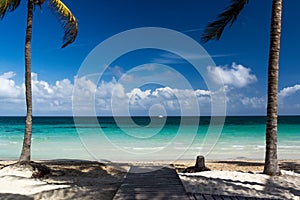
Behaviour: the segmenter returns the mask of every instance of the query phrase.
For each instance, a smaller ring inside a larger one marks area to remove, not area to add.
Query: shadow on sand
[[[260,167],[264,167],[264,162],[262,161],[227,161],[214,161],[214,163],[229,164],[240,166],[251,166]],[[286,161],[282,160],[284,161],[279,161],[279,166],[281,170],[292,171],[298,173],[300,173],[300,163],[295,161]]]
[[[45,165],[51,169],[51,174],[47,175],[40,180],[47,182],[47,184],[52,184],[65,186],[65,188],[43,191],[32,195],[24,196],[26,195],[4,194],[0,194],[0,199],[47,199],[98,199],[105,200],[112,199],[118,189],[123,181],[126,174],[125,169],[124,171],[120,171],[108,164],[107,165],[102,163],[90,161],[70,160],[54,160],[48,161],[39,162]]]
[[[223,195],[232,197],[240,199],[244,199],[246,196],[248,200],[249,199],[291,199],[300,195],[300,191],[295,188],[292,182],[276,181],[274,180],[283,178],[281,177],[270,177],[265,183],[251,182],[244,182],[237,180],[226,179],[207,177],[199,175],[195,176],[189,175],[187,176],[192,179],[197,178],[197,182],[196,186],[194,181],[183,180],[183,181],[187,188],[192,188],[191,191],[187,191],[189,195],[191,195],[196,199],[204,194],[213,195]],[[192,192],[197,190],[200,186],[202,192],[198,193]],[[186,175],[180,175],[184,177]],[[277,183],[281,182],[281,184]],[[272,192],[269,191],[272,190]]]

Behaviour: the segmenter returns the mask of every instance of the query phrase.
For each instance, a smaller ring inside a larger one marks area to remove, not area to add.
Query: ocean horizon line
[[[85,115],[81,116],[63,115],[34,115],[31,117],[73,117],[71,118],[78,117],[90,117],[88,118],[97,117],[134,117],[160,117],[162,116],[156,115],[150,115],[152,116],[142,115],[127,116],[123,115],[113,116],[106,115],[108,116],[87,116],[89,115],[83,116]],[[198,116],[188,115],[184,116],[178,115],[167,115],[162,117],[268,117],[265,115],[237,115],[215,116],[208,115]],[[24,115],[0,115],[0,117],[27,117]],[[300,117],[300,115],[278,115],[278,117]]]

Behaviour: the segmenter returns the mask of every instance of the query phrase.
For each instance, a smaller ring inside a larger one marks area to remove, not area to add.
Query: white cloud
[[[45,81],[41,80],[38,79],[38,75],[34,73],[32,73],[32,79],[33,101],[33,105],[34,111],[39,112],[37,113],[57,112],[70,112],[71,106],[71,100],[73,88],[73,85],[70,80],[66,79],[60,80],[61,81],[56,81],[54,85],[52,85]]]
[[[238,88],[242,88],[248,85],[257,81],[257,79],[255,75],[251,74],[251,69],[247,68],[242,65],[238,65],[234,63],[233,63],[231,68],[225,67],[216,67],[208,66],[207,69],[209,77],[216,83],[218,84],[222,84],[235,87]],[[222,79],[219,78],[222,77]]]
[[[241,98],[241,100],[242,104],[246,106],[250,106],[250,108],[265,108],[266,105],[265,98],[259,97],[245,97]]]
[[[299,101],[300,97],[300,84],[295,84],[294,86],[286,87],[279,91],[279,112],[284,114],[291,115],[296,114],[294,115],[299,115],[300,109],[300,105]]]
[[[156,105],[155,109],[164,109],[169,114],[181,114],[183,108],[186,115],[192,115],[198,112],[195,108],[195,103],[200,104],[201,114],[210,114],[212,92],[205,90],[180,89],[172,87],[162,87],[150,89],[131,88],[130,90],[113,78],[110,82],[101,81],[98,85],[85,77],[75,78],[77,93],[77,102],[80,109],[84,109],[91,106],[90,102],[95,106],[97,115],[108,115],[112,114],[112,108],[119,114],[126,114],[129,109],[131,114],[146,115]],[[34,114],[47,115],[72,115],[72,103],[74,84],[68,79],[59,80],[52,84],[43,80],[39,80],[38,74],[32,73],[33,103]],[[24,84],[18,85],[14,79],[16,75],[14,72],[8,72],[0,75],[0,110],[2,115],[12,114],[17,115],[24,114],[25,110],[24,89]],[[252,96],[243,92],[234,90],[226,90],[228,113],[233,114],[256,114],[264,114],[266,109],[266,100],[265,96]],[[290,113],[297,114],[299,107],[298,98],[300,94],[300,84],[282,89],[279,93],[279,106],[281,113]],[[234,71],[239,72],[244,71],[243,67],[235,67]],[[231,71],[222,69],[226,72]]]
[[[152,106],[157,105],[161,105],[169,113],[180,112],[181,108],[191,115],[196,114],[195,103],[199,103],[201,105],[210,103],[210,92],[205,90],[198,90],[176,89],[168,87],[163,87],[152,89],[141,90],[140,88],[134,88],[126,92],[124,86],[114,79],[109,82],[102,81],[97,88],[94,83],[84,77],[76,79],[76,85],[77,89],[76,96],[76,109],[78,114],[86,115],[94,111],[90,109],[91,104],[95,104],[96,112],[101,115],[110,115],[112,111],[116,115],[125,115],[129,112],[147,115]],[[95,102],[93,101],[95,97]]]
[[[299,91],[300,91],[300,84],[297,84],[291,87],[287,87],[281,90],[280,89],[279,96],[280,97],[287,97],[292,95]]]
[[[133,102],[141,99],[144,99],[150,96],[151,94],[152,96],[151,91],[151,90],[142,91],[142,90],[138,88],[134,88],[131,92],[127,93],[128,98],[131,100],[131,103],[135,103]]]
[[[16,74],[13,72],[8,72],[1,75],[0,76],[0,98],[20,98],[20,97],[22,93],[22,89],[21,87],[16,85],[14,80],[12,80],[13,76],[14,78]]]
[[[177,112],[183,111],[186,115],[198,115],[197,107],[198,105],[202,106],[206,104],[210,104],[210,92],[205,90],[198,90],[180,89],[176,89],[168,87],[161,87],[154,90],[148,90],[142,91],[137,88],[132,90],[131,92],[127,93],[127,95],[130,100],[130,105],[132,109],[138,109],[143,108],[148,110],[154,105],[161,105],[168,113]]]

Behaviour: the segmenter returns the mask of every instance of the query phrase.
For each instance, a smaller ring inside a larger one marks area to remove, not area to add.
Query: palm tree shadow
[[[245,182],[238,180],[225,179],[208,177],[203,176],[199,175],[195,176],[182,174],[182,180],[186,188],[187,192],[194,195],[199,193],[195,193],[192,191],[199,191],[200,187],[201,194],[205,194],[222,195],[238,197],[254,197],[253,195],[254,193],[256,198],[267,198],[274,199],[275,195],[277,197],[275,199],[287,199],[286,192],[288,192],[292,195],[296,196],[300,196],[299,190],[295,189],[295,183],[290,179],[289,181],[285,181],[285,177],[280,176],[270,177],[265,183],[253,182]],[[195,181],[190,181],[194,179],[195,177],[197,184],[195,184]],[[272,190],[271,194],[274,196],[270,196],[270,190]],[[276,180],[282,178],[282,180]],[[191,180],[188,179],[191,178]]]
[[[297,173],[300,173],[300,164],[299,162],[291,161],[283,161],[282,163],[281,161],[279,165],[280,169],[289,171],[293,171]]]
[[[32,195],[36,199],[45,198],[50,199],[54,199],[59,197],[69,199],[104,199],[112,199],[118,189],[123,181],[126,174],[126,171],[120,171],[108,165],[102,163],[91,161],[51,161],[42,163],[47,166],[51,169],[51,174],[41,180],[48,182],[48,184],[63,185],[67,185],[67,187],[43,192]]]
[[[239,166],[255,166],[259,167],[264,166],[264,163],[263,162],[259,162],[245,161],[214,161],[214,163],[227,164],[231,164]]]
[[[4,193],[0,193],[0,199],[11,200],[33,200],[33,197],[28,197],[30,196],[16,194]]]
[[[274,193],[276,193],[280,196],[282,193],[282,191],[288,191],[293,195],[297,197],[299,197],[300,196],[300,192],[299,189],[295,189],[296,185],[293,181],[285,181],[284,179],[288,178],[289,176],[291,180],[291,177],[288,175],[284,175],[280,176],[270,177],[270,178],[267,183],[269,185],[272,187],[273,187]],[[281,198],[285,199],[288,197],[283,197]],[[280,182],[282,184],[277,184]],[[267,191],[267,186],[266,189]]]
[[[127,172],[128,164],[113,164],[115,163],[105,164],[94,161],[72,160],[53,160],[51,161],[37,162],[51,169],[51,173],[40,179],[50,185],[61,186],[61,188],[57,189],[44,190],[44,191],[36,193],[32,195],[24,195],[9,193],[0,193],[0,199],[10,200],[11,199],[20,199],[24,200],[37,199],[102,199],[100,200],[112,199],[118,189],[122,183]],[[7,165],[1,165],[1,169]],[[40,186],[32,186],[36,188]]]
[[[250,161],[214,161],[214,163],[227,164],[239,166],[244,167],[264,167],[264,162]],[[282,160],[284,161],[279,161],[279,166],[281,170],[292,171],[298,173],[300,173],[300,162],[294,161],[286,161]]]

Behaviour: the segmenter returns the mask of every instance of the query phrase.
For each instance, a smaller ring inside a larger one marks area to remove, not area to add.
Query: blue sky
[[[212,20],[228,5],[229,1],[210,0],[212,1],[196,0],[183,1],[179,0],[155,0],[97,1],[93,0],[79,1],[64,0],[65,3],[75,15],[79,24],[79,35],[75,42],[64,49],[60,49],[63,33],[58,20],[45,3],[41,12],[37,7],[34,16],[34,22],[32,52],[32,66],[34,90],[34,115],[72,115],[72,93],[74,85],[74,80],[83,61],[98,44],[114,35],[127,30],[143,27],[159,27],[171,29],[185,34],[198,42],[207,23]],[[271,0],[259,1],[252,0],[245,8],[232,28],[225,30],[220,41],[213,41],[202,45],[213,59],[216,66],[208,72],[212,75],[217,72],[221,73],[226,88],[227,110],[227,115],[265,115],[268,53],[271,9]],[[192,93],[199,92],[199,106],[204,116],[210,113],[206,108],[210,105],[208,89],[203,80],[190,64],[169,52],[151,49],[145,49],[125,54],[109,65],[105,74],[97,86],[85,85],[101,91],[96,91],[96,112],[100,115],[111,115],[111,91],[117,88],[119,93],[124,95],[130,103],[131,115],[147,115],[151,106],[158,103],[164,106],[168,114],[177,115],[181,113],[178,104],[178,97],[170,98],[166,93],[183,94],[185,88],[178,87],[174,78],[174,85],[146,85],[128,90],[119,80],[132,69],[141,65],[146,65],[144,69],[152,69],[152,73],[164,73],[166,69],[159,68],[155,63],[167,65],[175,70],[189,81],[193,88]],[[0,115],[24,115],[24,55],[24,40],[26,17],[26,6],[24,0],[14,13],[8,13],[0,23],[1,36],[0,41]],[[284,1],[283,10],[279,86],[279,106],[280,114],[289,115],[300,114],[300,105],[298,101],[300,94],[300,83],[299,79],[300,69],[299,49],[300,43],[299,12],[300,4],[298,0]],[[126,101],[118,103],[123,105]]]

